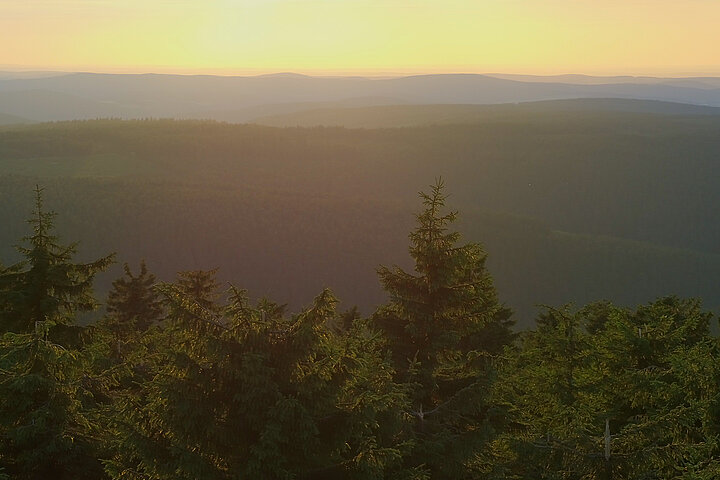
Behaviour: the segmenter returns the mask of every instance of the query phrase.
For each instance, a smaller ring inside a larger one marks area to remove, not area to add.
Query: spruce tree
[[[218,292],[219,285],[216,279],[218,268],[210,270],[199,270],[183,271],[178,273],[176,284],[186,298],[193,301],[201,308],[217,313],[219,309],[216,303],[220,296]]]
[[[95,344],[103,343],[108,350],[108,358],[97,358],[101,365],[110,360],[112,365],[123,362],[127,357],[141,342],[142,335],[152,326],[157,324],[162,320],[164,312],[164,305],[159,293],[155,288],[156,279],[154,275],[148,272],[146,264],[142,261],[140,267],[140,272],[134,276],[127,263],[124,266],[124,276],[115,280],[108,295],[107,306],[107,314],[102,320],[95,324],[92,330]]]
[[[97,305],[93,292],[92,286],[95,275],[104,270],[113,262],[114,253],[89,263],[73,263],[77,248],[77,242],[62,246],[54,232],[54,219],[57,213],[45,211],[43,207],[42,190],[39,186],[35,190],[36,196],[34,213],[28,221],[33,227],[33,233],[23,239],[30,245],[16,247],[25,259],[0,270],[0,332],[28,333],[42,327],[48,329],[56,325],[65,326],[73,324],[77,313],[93,310]]]
[[[89,413],[95,406],[94,392],[96,380],[90,376],[81,348],[82,328],[74,326],[76,313],[93,309],[96,303],[92,295],[92,282],[96,273],[105,269],[113,259],[111,255],[87,264],[72,263],[76,245],[61,246],[53,232],[54,213],[43,211],[42,190],[37,187],[35,211],[29,222],[33,227],[33,234],[25,238],[30,246],[17,248],[26,259],[0,271],[0,400],[0,472],[3,468],[12,478],[32,480],[45,478],[68,479],[102,479],[102,466],[97,456],[96,425]]]
[[[88,375],[89,369],[80,350],[62,347],[50,340],[41,331],[23,334],[9,333],[0,336],[0,471],[4,470],[15,480],[36,480],[50,478],[61,480],[95,480],[103,477],[101,463],[98,457],[97,424],[91,412],[97,405],[93,393],[96,381]]]
[[[521,478],[526,479],[551,478],[565,479],[600,478],[604,469],[603,448],[604,423],[612,404],[612,400],[597,389],[602,378],[598,364],[598,355],[591,349],[591,339],[585,327],[588,322],[595,323],[596,315],[600,310],[597,305],[574,313],[568,305],[561,308],[546,307],[537,320],[537,330],[523,333],[518,350],[509,350],[502,363],[499,380],[494,386],[494,401],[506,407],[508,421],[506,431],[495,445],[496,457],[493,461],[493,478]]]
[[[403,478],[401,459],[408,445],[396,440],[405,400],[401,388],[392,381],[392,374],[376,337],[356,321],[349,335],[336,335],[330,327],[338,322],[335,297],[327,290],[320,294],[306,311],[288,318],[283,315],[284,308],[265,299],[251,306],[244,291],[231,288],[229,305],[204,308],[176,285],[164,284],[159,287],[170,309],[162,328],[148,330],[148,350],[154,353],[141,360],[150,372],[139,385],[140,391],[123,396],[116,403],[117,416],[110,428],[114,430],[115,455],[105,464],[110,478],[130,478],[179,479],[292,478],[312,480],[332,478],[360,479]]]
[[[153,274],[148,272],[144,259],[140,265],[140,273],[134,276],[126,262],[124,266],[125,276],[116,280],[112,283],[113,289],[108,293],[107,312],[119,326],[136,329],[143,332],[162,318],[163,310],[162,301],[159,294],[153,287],[156,282],[156,278]]]
[[[710,314],[702,311],[698,301],[666,297],[632,311],[606,303],[591,304],[575,312],[566,307],[559,309],[548,308],[538,319],[537,329],[526,333],[518,350],[508,352],[495,387],[496,402],[507,405],[509,427],[495,446],[494,478],[630,479],[641,478],[670,478],[703,479],[716,478],[720,469],[720,430],[720,370],[718,341],[709,332]]]
[[[449,229],[458,212],[443,213],[446,198],[442,180],[438,180],[429,194],[420,193],[425,208],[417,217],[418,226],[410,235],[410,254],[415,263],[415,273],[409,273],[398,267],[392,269],[382,266],[378,271],[381,283],[390,296],[390,302],[375,313],[374,322],[386,335],[392,352],[398,380],[411,386],[411,396],[413,424],[412,432],[417,446],[410,462],[425,464],[432,478],[463,478],[475,475],[472,470],[478,452],[491,436],[495,420],[487,396],[494,374],[492,360],[512,338],[510,311],[499,302],[492,280],[485,266],[486,255],[481,246],[474,243],[459,245],[460,234]]]

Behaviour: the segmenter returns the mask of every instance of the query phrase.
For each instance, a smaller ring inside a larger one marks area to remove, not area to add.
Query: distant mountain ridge
[[[690,86],[709,89],[720,88],[720,78],[714,77],[674,77],[670,78],[641,76],[594,76],[578,74],[570,74],[545,76],[510,74],[497,74],[493,73],[488,75],[496,78],[528,82],[540,82],[544,83],[551,82],[586,85],[619,84],[646,84],[650,85],[657,84],[680,86]]]
[[[582,98],[610,98],[660,101],[720,107],[720,78],[701,78],[667,79],[644,77],[593,77],[577,76],[539,77],[466,74],[419,75],[393,78],[342,77],[314,77],[290,73],[240,77],[197,75],[72,73],[49,76],[45,72],[34,78],[0,75],[0,112],[34,121],[65,120],[114,117],[121,118],[202,118],[240,122],[251,122],[261,117],[304,110],[303,105],[331,104],[335,106],[368,106],[410,104],[494,104]]]

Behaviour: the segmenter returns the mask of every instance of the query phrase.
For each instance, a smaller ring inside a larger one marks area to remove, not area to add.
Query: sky
[[[695,76],[720,74],[720,0],[161,0],[0,0],[0,68],[14,70],[55,70],[74,71],[245,74],[288,72],[334,75],[352,74],[375,75],[411,73],[489,73]]]

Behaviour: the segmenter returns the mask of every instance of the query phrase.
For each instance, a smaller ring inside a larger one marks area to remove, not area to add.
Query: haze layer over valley
[[[581,98],[610,98],[650,100],[720,107],[720,79],[707,77],[687,78],[556,76],[550,77],[463,74],[423,75],[390,78],[356,77],[313,77],[288,73],[245,77],[141,74],[47,73],[0,73],[0,115],[12,116],[11,120],[0,118],[2,124],[20,121],[33,122],[101,118],[191,118],[238,122],[251,122],[263,117],[317,109],[361,107],[380,105],[467,104],[495,104]]]

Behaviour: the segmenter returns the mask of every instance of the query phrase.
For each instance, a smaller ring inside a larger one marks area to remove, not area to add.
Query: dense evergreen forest
[[[409,237],[412,268],[379,266],[376,274],[389,299],[369,315],[338,308],[338,298],[328,289],[321,290],[309,305],[296,314],[268,297],[251,301],[243,286],[218,282],[215,270],[180,271],[172,282],[160,282],[144,263],[126,265],[105,299],[106,313],[97,321],[81,327],[78,316],[99,306],[93,294],[94,279],[117,259],[109,253],[87,262],[77,262],[78,243],[67,244],[55,234],[56,214],[44,207],[42,189],[36,188],[30,231],[16,248],[21,260],[0,267],[0,479],[381,479],[715,479],[720,473],[720,345],[709,329],[714,319],[697,300],[668,296],[630,310],[607,302],[542,308],[535,329],[514,334],[512,313],[501,301],[485,264],[487,255],[478,243],[465,243],[455,229],[456,212],[448,209],[441,180],[420,196],[423,203]]]
[[[21,260],[12,246],[23,235],[34,184],[44,185],[47,207],[64,215],[57,229],[62,238],[82,238],[81,261],[116,251],[121,261],[96,277],[96,290],[104,297],[122,271],[122,261],[136,267],[143,258],[159,279],[171,282],[177,271],[217,268],[218,281],[245,284],[253,297],[270,296],[298,310],[327,285],[341,298],[367,315],[388,298],[373,274],[377,265],[397,263],[407,269],[413,265],[404,245],[412,226],[416,188],[441,175],[452,187],[452,203],[463,212],[457,227],[470,241],[482,242],[492,254],[487,262],[503,301],[513,309],[518,327],[533,326],[539,304],[586,303],[604,298],[622,306],[636,306],[664,295],[701,296],[712,310],[720,305],[720,231],[715,207],[720,201],[716,182],[720,152],[720,116],[618,111],[625,103],[603,111],[593,102],[564,101],[523,107],[501,106],[475,109],[468,119],[453,117],[456,124],[377,129],[313,128],[276,128],[195,121],[89,121],[0,128],[0,256],[7,264]],[[429,112],[442,119],[442,107],[403,110],[424,122]]]

